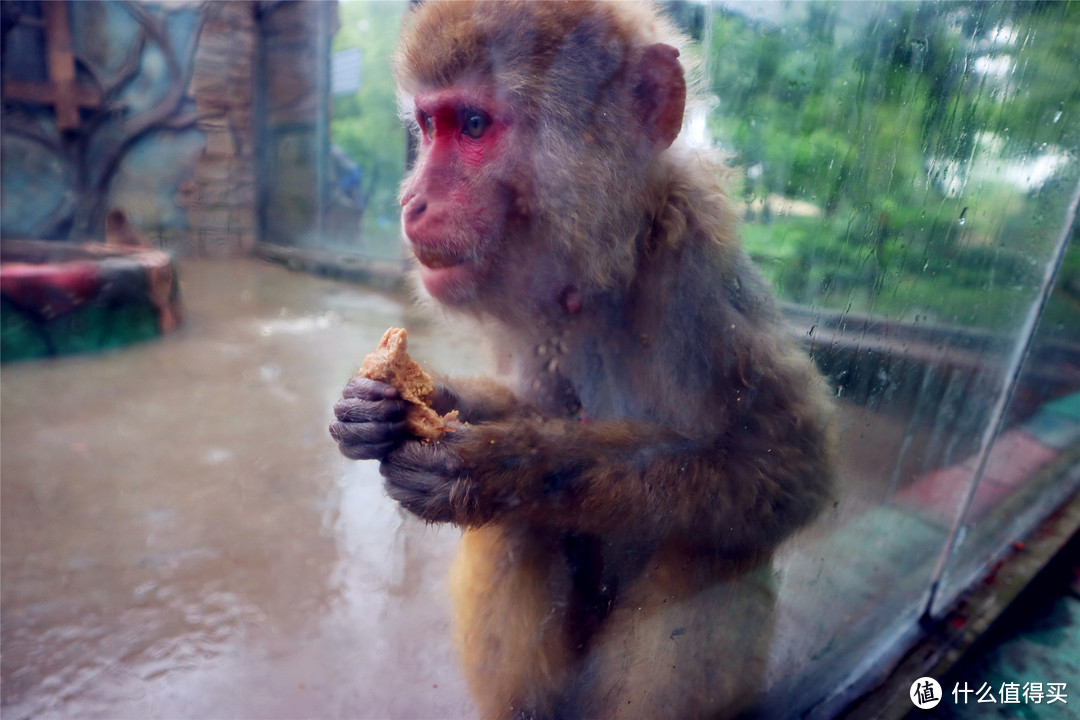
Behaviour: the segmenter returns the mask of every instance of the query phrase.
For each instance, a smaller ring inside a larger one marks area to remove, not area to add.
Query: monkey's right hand
[[[387,383],[357,376],[351,379],[344,388],[342,398],[333,406],[336,419],[329,427],[330,434],[337,442],[342,453],[350,459],[384,459],[391,449],[409,436],[404,419],[406,404],[399,396],[398,391]]]

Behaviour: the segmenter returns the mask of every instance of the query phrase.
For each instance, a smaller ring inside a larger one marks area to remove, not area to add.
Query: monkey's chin
[[[453,265],[434,268],[419,264],[419,277],[425,289],[434,299],[443,304],[452,306],[465,304],[475,298],[477,286],[476,269],[470,263],[464,262]]]

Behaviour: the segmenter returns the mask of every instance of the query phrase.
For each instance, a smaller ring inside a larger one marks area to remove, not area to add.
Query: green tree
[[[1080,86],[1074,76],[1080,61],[1080,3],[959,3],[821,3],[773,5],[770,19],[753,19],[716,6],[706,24],[710,91],[721,101],[711,121],[715,134],[747,171],[746,196],[750,221],[744,232],[748,246],[782,296],[795,301],[902,316],[930,315],[946,322],[998,326],[1024,305],[1015,301],[1031,293],[1040,276],[1078,174],[1074,152],[1080,144]],[[772,213],[778,197],[804,201],[802,214]]]
[[[392,258],[399,256],[397,186],[405,169],[406,137],[397,113],[395,85],[391,68],[391,58],[396,46],[401,21],[408,4],[404,1],[380,0],[376,2],[343,2],[339,7],[340,28],[333,41],[332,50],[336,52],[360,47],[362,60],[362,78],[360,90],[353,95],[333,97],[330,139],[362,170],[362,192],[367,201],[362,223],[363,253]]]

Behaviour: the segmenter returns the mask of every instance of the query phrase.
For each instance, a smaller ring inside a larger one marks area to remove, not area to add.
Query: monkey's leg
[[[549,717],[564,686],[571,655],[567,648],[565,611],[570,590],[570,575],[562,552],[549,547],[551,538],[494,523],[466,531],[449,576],[454,607],[456,640],[468,684],[483,718]]]
[[[714,583],[692,592],[672,592],[666,573],[649,573],[632,585],[605,622],[568,697],[565,717],[622,719],[647,718],[695,719],[732,717],[753,702],[764,674],[774,627],[776,595],[770,562],[744,575]]]

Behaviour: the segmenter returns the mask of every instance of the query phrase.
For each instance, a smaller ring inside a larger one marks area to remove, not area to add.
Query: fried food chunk
[[[388,383],[397,390],[401,398],[409,402],[405,420],[408,431],[418,437],[431,440],[437,440],[445,435],[447,422],[458,420],[457,410],[441,416],[429,406],[435,389],[431,377],[407,354],[407,334],[404,328],[389,328],[374,351],[366,356],[358,374],[364,377]]]

